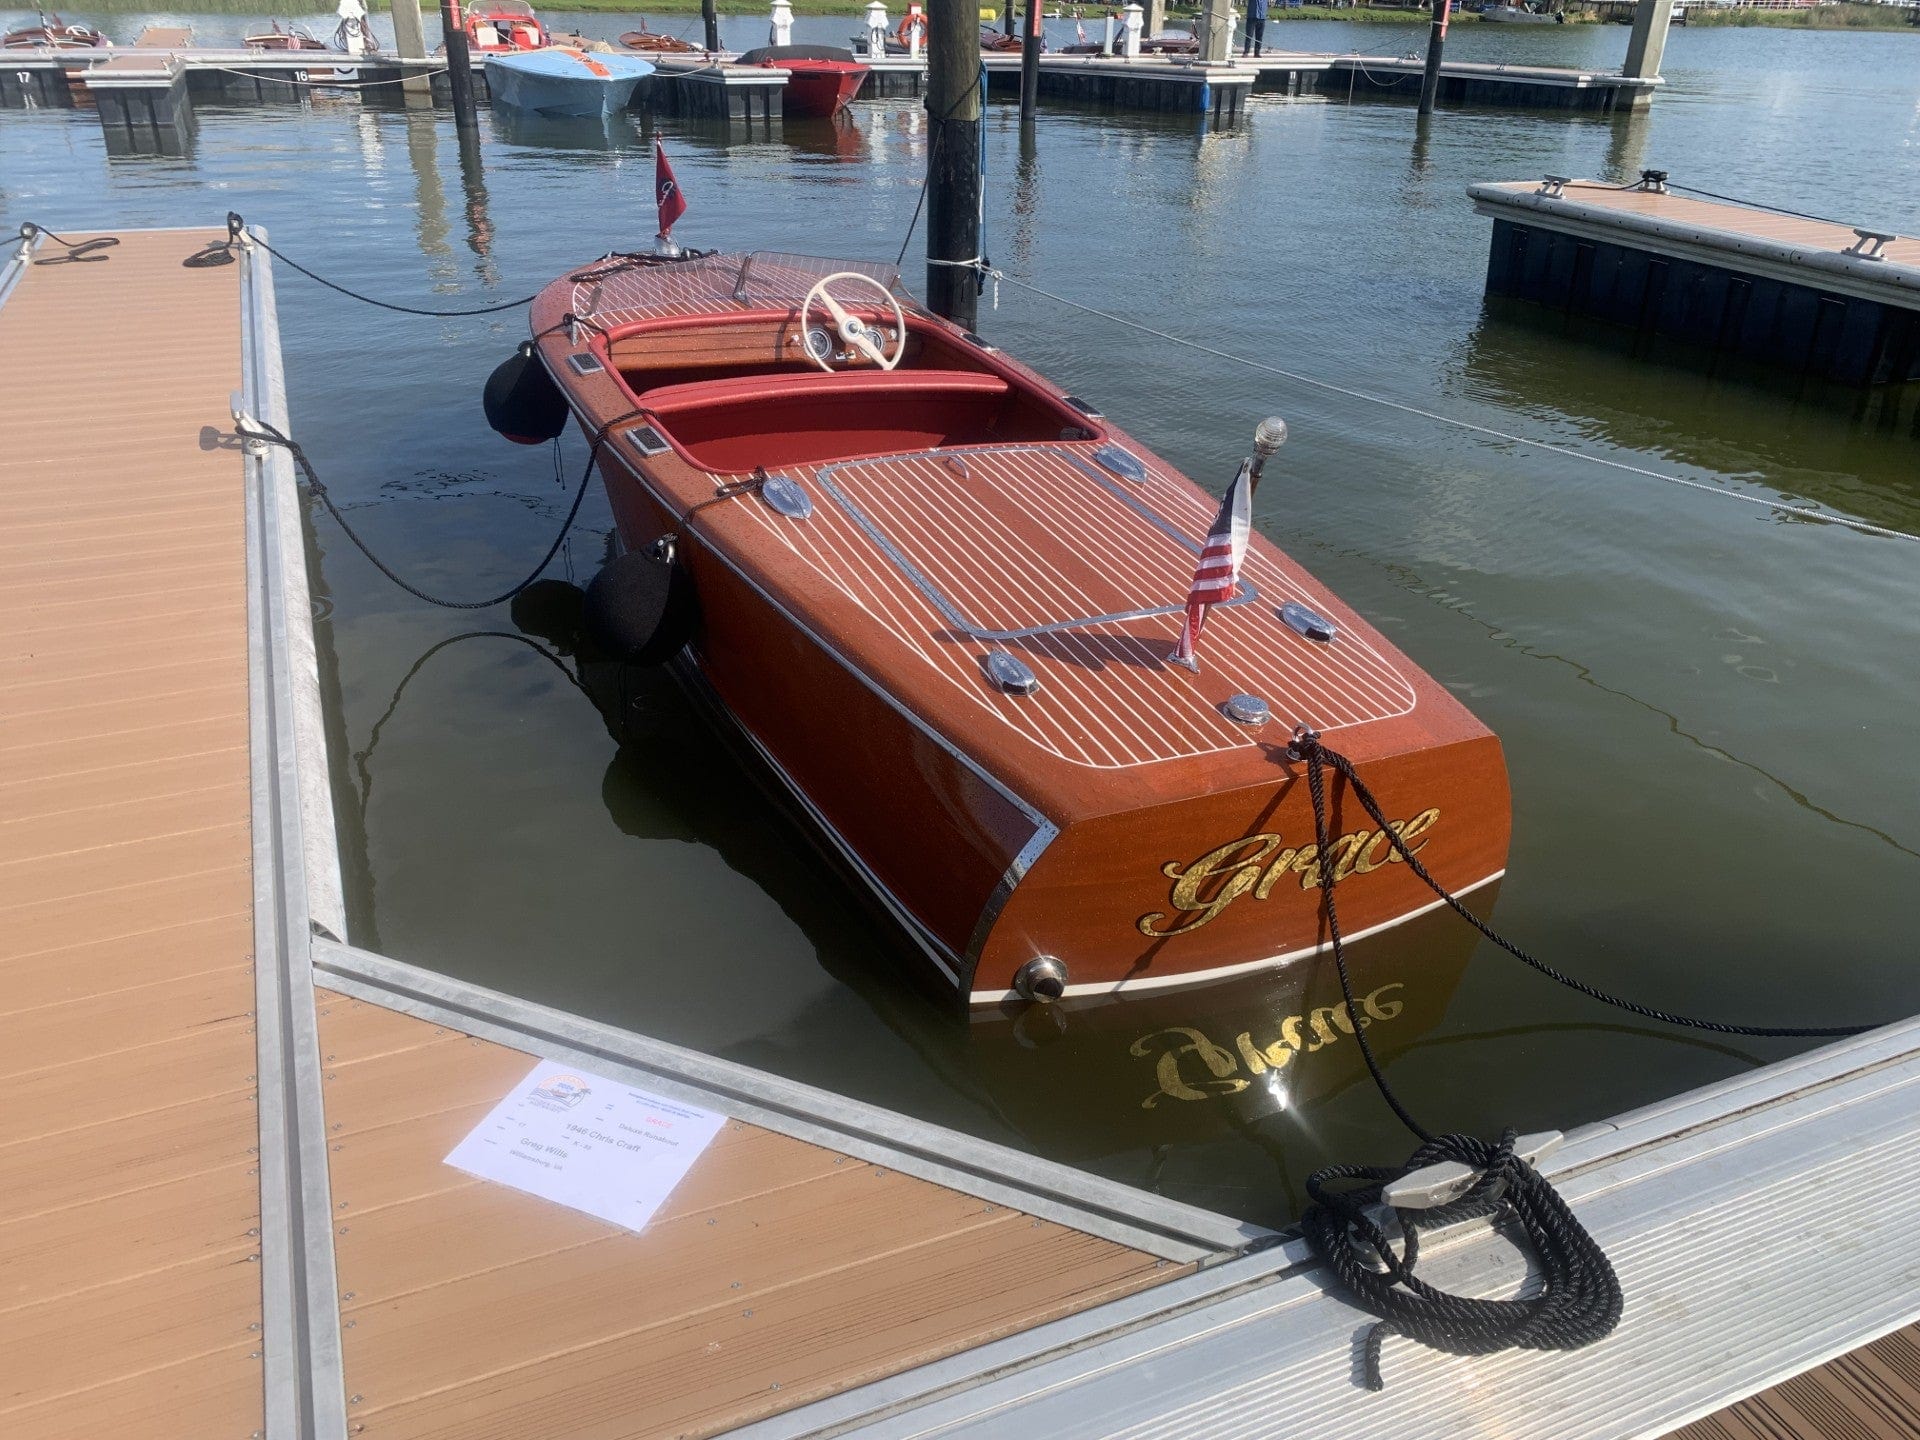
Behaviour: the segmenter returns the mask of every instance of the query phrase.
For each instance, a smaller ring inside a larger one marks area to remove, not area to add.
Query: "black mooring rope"
[[[1313,1204],[1301,1221],[1306,1239],[1361,1305],[1382,1318],[1363,1340],[1363,1381],[1371,1391],[1383,1388],[1379,1358],[1385,1337],[1397,1333],[1454,1354],[1483,1354],[1507,1348],[1576,1349],[1604,1338],[1616,1327],[1623,1309],[1623,1294],[1610,1261],[1549,1182],[1513,1150],[1516,1134],[1509,1129],[1496,1144],[1463,1134],[1434,1135],[1415,1117],[1388,1082],[1362,1025],[1354,1025],[1354,1039],[1382,1100],[1421,1143],[1403,1167],[1331,1166],[1310,1175],[1306,1187]],[[1597,1000],[1650,1019],[1715,1033],[1770,1037],[1828,1037],[1861,1033],[1866,1027],[1759,1027],[1696,1019],[1628,1001],[1566,975],[1501,937],[1434,879],[1403,840],[1349,759],[1324,745],[1316,731],[1297,729],[1287,755],[1305,763],[1322,873],[1321,890],[1331,951],[1346,1007],[1356,1007],[1338,915],[1325,770],[1339,772],[1403,864],[1484,936],[1543,974]],[[1542,1272],[1543,1286],[1536,1295],[1510,1300],[1482,1300],[1448,1294],[1417,1279],[1418,1231],[1488,1214],[1517,1221]],[[1479,1172],[1469,1190],[1450,1203],[1424,1210],[1384,1207],[1384,1189],[1403,1176],[1448,1160]],[[1383,1211],[1397,1218],[1405,1241],[1399,1252],[1380,1223]]]
[[[1362,1350],[1363,1382],[1368,1390],[1382,1390],[1381,1349],[1388,1335],[1399,1334],[1453,1354],[1478,1355],[1513,1347],[1571,1350],[1596,1342],[1614,1331],[1622,1314],[1624,1295],[1610,1261],[1548,1181],[1512,1150],[1517,1134],[1508,1129],[1496,1145],[1465,1134],[1435,1135],[1418,1121],[1389,1085],[1362,1024],[1354,1023],[1354,1038],[1377,1090],[1402,1123],[1423,1142],[1403,1167],[1332,1166],[1316,1171],[1305,1184],[1313,1204],[1301,1220],[1309,1244],[1362,1306],[1382,1319],[1367,1331]],[[1473,1299],[1438,1290],[1416,1277],[1419,1230],[1484,1215],[1502,1215],[1517,1220],[1543,1275],[1538,1294],[1510,1300]],[[1324,768],[1333,762],[1359,794],[1362,789],[1349,764],[1320,745],[1317,733],[1297,730],[1290,757],[1305,760],[1322,874],[1321,890],[1332,954],[1347,1011],[1357,1009],[1337,913]],[[1445,1160],[1459,1162],[1479,1172],[1464,1196],[1428,1210],[1395,1209],[1404,1238],[1400,1251],[1376,1219],[1387,1183]],[[1383,821],[1381,828],[1404,858],[1408,858],[1395,830]]]
[[[537,298],[539,292],[517,299],[487,306],[462,309],[446,310],[410,306],[381,300],[353,290],[316,273],[291,258],[258,236],[247,236],[249,243],[258,245],[268,253],[308,278],[338,293],[370,305],[393,312],[426,317],[452,318],[471,317],[498,313],[527,305]],[[230,250],[239,244],[246,221],[236,212],[229,212],[227,219],[229,237],[226,247]]]
[[[121,241],[117,236],[101,235],[78,241],[60,235],[32,221],[21,221],[15,240],[21,242],[30,242],[37,236],[42,236],[67,248],[64,255],[37,257],[30,263],[38,265],[48,265],[70,263],[96,263],[106,261],[109,257],[99,252],[120,245]]]
[[[461,601],[439,598],[409,582],[383,561],[345,518],[300,445],[268,422],[256,420],[237,430],[242,438],[278,445],[288,451],[310,487],[345,534],[375,568],[398,587],[422,601],[441,608],[460,610],[479,610],[511,600],[535,582],[558,553],[583,503],[600,449],[610,435],[611,427],[647,413],[636,409],[606,422],[594,431],[581,477],[564,522],[538,564],[519,583],[498,594],[481,600]]]

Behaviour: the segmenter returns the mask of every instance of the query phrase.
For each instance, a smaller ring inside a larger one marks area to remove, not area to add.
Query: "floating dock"
[[[189,45],[183,30],[152,27],[134,45],[106,50],[10,50],[0,74],[0,108],[73,108],[83,97],[95,105],[113,153],[182,153],[193,133],[193,101],[204,98],[226,104],[298,103],[316,88],[356,94],[370,104],[402,104],[408,82],[448,99],[444,57],[350,56],[319,52],[264,52]],[[1349,98],[1414,97],[1418,90],[1423,62],[1403,57],[1270,52],[1260,59],[1234,57],[1217,64],[1157,56],[1042,55],[1039,72],[1040,97],[1108,109],[1202,115],[1219,124],[1237,121],[1250,93],[1319,94]],[[1440,97],[1444,102],[1610,112],[1654,91],[1662,82],[1609,72],[1449,61],[1442,68]],[[786,71],[733,64],[730,57],[651,55],[658,70],[635,90],[635,105],[668,113],[748,121],[780,119]],[[925,59],[892,56],[872,61],[862,96],[919,95],[924,83]],[[1018,95],[1020,55],[990,52],[983,58],[990,95]],[[474,62],[478,93],[485,95],[483,59]]]
[[[1389,1340],[1383,1394],[1354,1387],[1352,1341],[1365,1324],[1298,1242],[913,1119],[359,950],[345,930],[299,494],[287,451],[243,438],[263,421],[293,435],[280,367],[271,257],[213,230],[123,232],[113,247],[30,242],[0,266],[0,383],[12,400],[0,472],[0,1114],[0,1431],[11,1440],[260,1436],[264,1440],[652,1437],[1165,1436],[1491,1437],[1533,1432],[1544,1413],[1563,1436],[1655,1435],[1898,1329],[1920,1314],[1920,1021],[1893,1026],[1580,1130],[1542,1166],[1619,1265],[1628,1307],[1617,1334],[1587,1351],[1460,1358]],[[724,1116],[718,1136],[645,1229],[632,1231],[449,1166],[444,1157],[539,1061],[605,1076]],[[1911,1332],[1840,1361],[1833,1408],[1795,1379],[1800,1429],[1764,1394],[1696,1434],[1855,1435],[1819,1417],[1889,1415],[1887,1434],[1912,1432],[1911,1396],[1875,1379],[1915,1354]],[[1479,1221],[1429,1233],[1421,1274],[1449,1289],[1497,1292],[1518,1283],[1513,1251]],[[114,342],[74,344],[75,326],[104,316]]]
[[[1920,378],[1920,239],[1748,205],[1672,193],[1662,172],[1651,172],[1638,186],[1554,177],[1538,182],[1480,183],[1468,189],[1477,211],[1494,219],[1486,286],[1489,293],[1524,299],[1840,383],[1869,386]]]

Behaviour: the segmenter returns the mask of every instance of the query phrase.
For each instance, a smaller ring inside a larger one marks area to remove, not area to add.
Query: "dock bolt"
[[[1022,999],[1039,1004],[1050,1004],[1062,998],[1065,992],[1068,978],[1067,966],[1055,956],[1036,956],[1022,965],[1015,974],[1013,983],[1015,991]]]

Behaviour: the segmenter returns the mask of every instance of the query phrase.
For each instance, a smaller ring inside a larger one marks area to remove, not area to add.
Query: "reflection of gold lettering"
[[[1359,830],[1332,840],[1323,857],[1318,844],[1284,848],[1281,835],[1260,833],[1224,844],[1184,866],[1170,860],[1160,868],[1173,882],[1169,892],[1170,910],[1145,913],[1134,923],[1142,934],[1156,938],[1188,933],[1210,923],[1236,898],[1251,893],[1256,900],[1266,900],[1283,876],[1295,874],[1303,891],[1321,886],[1325,861],[1330,858],[1334,883],[1404,861],[1394,835],[1409,855],[1419,853],[1440,817],[1438,808],[1426,808],[1407,820],[1390,821],[1386,830]]]
[[[1187,1043],[1170,1047],[1160,1054],[1156,1063],[1156,1076],[1161,1090],[1144,1102],[1142,1108],[1152,1108],[1162,1095],[1181,1100],[1201,1100],[1213,1095],[1233,1094],[1245,1088],[1249,1082],[1242,1078],[1233,1078],[1238,1067],[1232,1054],[1216,1045],[1199,1031],[1188,1027],[1172,1027],[1136,1039],[1129,1048],[1132,1055],[1144,1057],[1151,1049],[1151,1042],[1163,1036],[1185,1036]],[[1189,1054],[1197,1056],[1213,1078],[1190,1083],[1181,1073],[1180,1057]]]
[[[1156,1091],[1142,1102],[1142,1108],[1154,1108],[1163,1097],[1193,1102],[1240,1093],[1251,1081],[1238,1074],[1243,1062],[1247,1074],[1255,1077],[1285,1068],[1299,1051],[1315,1052],[1356,1031],[1356,1021],[1344,1003],[1286,1017],[1280,1022],[1278,1038],[1263,1046],[1250,1032],[1241,1032],[1234,1041],[1239,1054],[1217,1045],[1195,1027],[1171,1027],[1139,1037],[1128,1047],[1132,1055],[1144,1058],[1156,1051],[1155,1041],[1177,1040],[1160,1050],[1155,1060]],[[1358,1026],[1397,1018],[1404,1010],[1403,1000],[1384,998],[1405,987],[1395,982],[1380,986],[1359,1000]],[[1206,1073],[1190,1078],[1182,1069],[1182,1058],[1193,1056]]]

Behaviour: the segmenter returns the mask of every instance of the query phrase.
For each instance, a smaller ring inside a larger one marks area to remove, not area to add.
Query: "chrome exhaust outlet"
[[[1033,958],[1021,966],[1014,976],[1013,984],[1016,992],[1023,1000],[1042,1005],[1049,1005],[1063,997],[1068,979],[1066,964],[1054,957],[1044,955]]]

